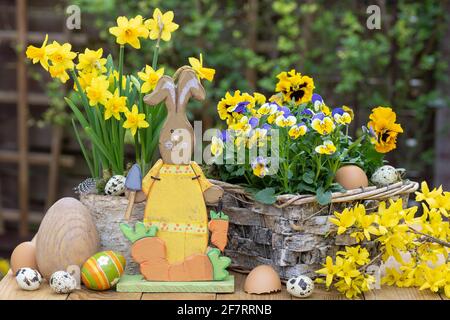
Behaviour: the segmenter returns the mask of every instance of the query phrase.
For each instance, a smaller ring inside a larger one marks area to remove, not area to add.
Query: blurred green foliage
[[[107,0],[73,0],[81,7],[83,28],[92,21],[101,40],[112,44],[115,38],[108,36],[108,29],[119,15],[133,16],[139,13],[146,18],[150,17],[155,7],[175,11],[175,20],[180,26],[169,43],[163,43],[161,50],[161,62],[169,73],[187,61],[187,57],[204,53],[205,65],[216,68],[216,78],[212,84],[207,83],[208,99],[208,113],[218,119],[215,106],[226,91],[238,89],[251,92],[255,89],[266,94],[272,92],[276,82],[275,75],[281,71],[293,68],[314,78],[317,92],[321,94],[329,106],[334,107],[344,104],[354,107],[357,118],[353,128],[354,133],[365,123],[372,107],[380,105],[392,106],[397,113],[406,131],[399,139],[399,148],[390,156],[394,163],[408,169],[412,177],[425,177],[433,161],[434,109],[445,104],[439,98],[438,85],[447,80],[446,61],[442,59],[440,48],[448,19],[444,1],[436,0],[411,1],[405,0],[375,2],[381,4],[381,30],[369,30],[366,26],[368,1],[292,0],[251,0],[245,1],[217,0],[143,0],[129,1]],[[128,67],[139,68],[151,63],[153,42],[148,41],[141,50],[129,50],[126,55]],[[254,40],[251,30],[256,30]],[[94,48],[101,46],[95,41]]]

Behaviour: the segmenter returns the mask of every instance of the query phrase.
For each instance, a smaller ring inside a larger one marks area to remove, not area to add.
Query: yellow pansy
[[[259,147],[260,147],[266,144],[267,136],[267,129],[257,128],[251,131],[253,132],[248,140],[248,148],[251,148],[256,145]]]
[[[130,129],[132,135],[134,136],[139,128],[145,128],[149,127],[149,123],[145,120],[145,114],[143,113],[139,113],[137,105],[133,105],[131,111],[127,110],[125,111],[126,120],[123,124],[123,128]]]
[[[282,93],[284,101],[288,102],[293,101],[297,105],[307,102],[311,101],[312,96],[314,88],[314,83],[313,79],[308,76],[304,76],[293,69],[289,72],[282,72],[276,76],[280,80],[276,85],[275,91]]]
[[[120,120],[120,113],[125,112],[127,111],[126,102],[127,98],[124,96],[120,96],[119,93],[118,89],[116,89],[113,95],[106,101],[105,106],[105,110],[104,117],[106,121],[112,117],[113,117],[118,120]]]
[[[133,48],[138,49],[141,47],[139,38],[144,38],[148,37],[149,31],[144,25],[142,16],[139,15],[134,18],[129,19],[123,16],[117,18],[117,26],[109,28],[109,32],[115,36],[116,36],[116,42],[121,45],[130,44]]]
[[[288,133],[291,138],[296,139],[301,136],[303,136],[306,134],[307,130],[307,129],[306,125],[302,123],[302,124],[293,126],[289,129]]]
[[[106,66],[107,59],[102,57],[103,53],[103,49],[101,48],[95,51],[90,49],[86,48],[84,53],[80,53],[78,57],[79,61],[77,65],[77,69],[82,71],[86,73],[96,72],[97,74],[101,74],[106,72]]]
[[[311,122],[311,127],[319,133],[319,134],[324,135],[330,134],[335,128],[335,125],[333,121],[330,117],[326,117],[323,113],[319,113],[315,115],[314,115]]]
[[[376,136],[376,142],[375,147],[376,151],[382,153],[386,153],[395,149],[398,134],[403,132],[401,125],[396,123],[396,115],[390,107],[378,107],[373,109],[370,116],[370,120],[367,125],[370,128],[375,132]]]
[[[342,109],[343,108],[335,108],[332,113],[333,118],[336,122],[336,123],[344,125],[350,124],[352,120],[352,118],[350,114]]]
[[[47,46],[47,50],[48,56],[53,66],[62,68],[66,70],[74,68],[74,63],[73,61],[77,55],[76,53],[71,51],[72,46],[68,43],[65,43],[62,45],[55,41],[53,43]]]
[[[156,8],[153,13],[153,18],[149,19],[145,22],[145,26],[150,30],[149,35],[150,39],[154,40],[159,38],[165,41],[169,41],[171,38],[171,33],[178,29],[179,25],[173,22],[174,15],[173,11],[169,11],[163,14],[160,9]]]
[[[229,129],[234,130],[239,134],[247,134],[251,129],[251,125],[249,124],[249,120],[247,116],[243,116],[240,120],[234,123],[229,126]]]
[[[331,155],[335,153],[337,149],[333,142],[330,140],[326,140],[323,144],[316,147],[315,150],[317,153],[322,154]]]
[[[142,93],[146,93],[153,90],[156,86],[158,82],[158,81],[164,74],[164,68],[161,68],[156,71],[150,66],[146,64],[145,71],[146,72],[138,72],[138,75],[140,79],[144,81],[144,82],[141,87],[141,91]]]
[[[257,111],[258,114],[263,115],[273,114],[277,112],[278,110],[278,104],[270,102],[266,103],[264,103]]]
[[[46,34],[44,41],[40,48],[31,45],[27,47],[26,54],[27,58],[32,60],[33,64],[40,63],[42,67],[47,71],[49,66],[48,62],[49,58],[47,53],[47,49],[46,47],[48,39],[48,34]]]
[[[109,83],[108,79],[104,76],[99,76],[92,79],[91,84],[87,87],[86,92],[89,102],[90,106],[95,106],[99,103],[105,105],[108,99],[112,94],[108,91]]]
[[[284,115],[280,115],[276,118],[275,123],[276,125],[280,127],[290,127],[296,124],[297,118],[291,115],[286,117]]]
[[[265,103],[266,101],[266,97],[264,95],[257,92],[256,91],[253,95],[256,103],[257,103],[261,105]]]
[[[253,170],[253,174],[261,178],[262,178],[268,174],[268,170],[267,166],[268,162],[267,159],[266,159],[262,157],[257,157],[256,159],[252,161],[251,165]]]
[[[224,146],[223,140],[218,137],[214,136],[212,137],[211,146],[211,152],[214,156],[218,156],[222,154]]]
[[[354,119],[354,113],[353,109],[352,109],[349,107],[345,105],[344,106],[343,104],[342,109],[350,115],[352,120]]]
[[[212,81],[214,77],[215,73],[215,69],[203,67],[203,60],[202,55],[201,53],[199,58],[200,59],[198,59],[194,57],[189,57],[189,62],[192,67],[192,68],[196,73],[200,80],[201,79],[205,79],[209,81]]]

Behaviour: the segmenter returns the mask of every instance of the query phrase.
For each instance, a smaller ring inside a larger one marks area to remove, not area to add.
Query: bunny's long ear
[[[143,99],[144,102],[149,105],[152,106],[156,105],[165,100],[165,104],[169,112],[176,112],[176,93],[174,81],[171,77],[164,75],[159,80],[155,88],[151,93],[146,95]]]
[[[177,89],[177,99],[178,97],[177,106],[177,112],[185,112],[188,101],[192,97],[198,100],[204,100],[206,95],[205,90],[194,71],[190,68],[185,68],[180,71],[178,78]]]

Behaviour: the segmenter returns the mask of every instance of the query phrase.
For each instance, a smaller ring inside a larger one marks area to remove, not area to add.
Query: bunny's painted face
[[[191,160],[194,139],[193,135],[193,131],[190,125],[183,124],[183,126],[178,125],[170,126],[163,128],[160,138],[160,152],[163,159],[165,163],[180,164],[188,164]]]

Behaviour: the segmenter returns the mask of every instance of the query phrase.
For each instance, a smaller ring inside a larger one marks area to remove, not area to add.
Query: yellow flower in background
[[[349,107],[344,105],[343,107],[342,105],[342,109],[346,112],[351,116],[351,120],[355,119],[354,118],[354,113],[353,109],[352,109]]]
[[[260,104],[258,105],[263,105],[266,101],[266,97],[264,95],[257,92],[256,91],[253,95],[254,98],[256,103]]]
[[[62,64],[60,65],[53,65],[49,67],[49,72],[52,78],[56,78],[60,80],[62,83],[66,83],[66,82],[69,78],[69,76],[66,70]]]
[[[78,57],[79,61],[76,67],[79,70],[85,73],[89,73],[96,72],[97,74],[101,74],[106,72],[106,66],[107,59],[102,57],[103,53],[103,49],[101,48],[95,51],[90,49],[86,48],[84,53],[80,53]]]
[[[331,155],[335,153],[337,149],[333,142],[330,140],[326,140],[323,144],[316,147],[315,150],[317,153],[322,154]]]
[[[8,261],[4,259],[0,259],[0,279],[7,274],[10,268],[9,263]]]
[[[390,107],[378,107],[373,109],[370,116],[370,120],[367,126],[370,128],[372,128],[376,135],[376,141],[375,148],[377,152],[382,153],[386,153],[391,151],[396,148],[396,142],[398,134],[403,132],[401,125],[396,123],[396,115]]]
[[[345,208],[342,212],[342,213],[337,212],[333,212],[336,218],[329,218],[329,221],[338,226],[338,229],[337,234],[342,234],[356,222],[356,217],[354,213],[353,209]]]
[[[99,103],[105,105],[108,100],[112,94],[108,91],[109,83],[108,79],[104,76],[99,76],[92,79],[91,84],[87,87],[86,92],[89,102],[90,106],[95,106]]]
[[[117,26],[109,28],[109,32],[115,36],[116,36],[116,42],[121,45],[129,44],[136,49],[140,49],[141,46],[139,38],[144,38],[148,37],[149,31],[144,25],[142,16],[139,15],[135,17],[128,20],[128,18],[123,16],[117,18]]]
[[[74,68],[74,64],[73,60],[76,58],[77,54],[71,51],[72,47],[70,43],[65,43],[62,45],[55,41],[53,43],[47,46],[47,51],[49,59],[54,67],[61,69],[62,68],[66,70]]]
[[[223,151],[224,145],[223,140],[218,137],[214,136],[212,137],[211,148],[211,152],[214,156],[218,156],[221,155]]]
[[[345,247],[345,251],[338,251],[337,254],[345,258],[349,261],[357,264],[362,266],[363,265],[367,264],[370,260],[370,256],[368,251],[364,248],[361,248],[359,245],[354,247],[347,246]]]
[[[47,49],[46,47],[48,39],[48,34],[46,34],[44,41],[40,48],[31,45],[27,47],[26,54],[27,58],[32,60],[33,64],[40,63],[42,67],[47,71],[49,66],[48,62],[49,58],[47,53]]]
[[[335,125],[333,121],[330,117],[326,117],[323,113],[319,113],[315,115],[314,115],[311,122],[311,127],[319,133],[319,134],[324,135],[330,134],[335,128]]]
[[[147,65],[145,67],[145,71],[143,72],[138,72],[138,76],[141,80],[145,81],[144,82],[141,87],[141,92],[144,93],[154,90],[159,80],[164,74],[164,68],[160,68],[156,72],[151,66]]]
[[[113,117],[118,120],[122,119],[121,118],[119,114],[127,111],[126,102],[127,98],[124,96],[119,96],[119,92],[117,88],[113,95],[107,100],[105,104],[105,108],[104,119],[107,120]]]
[[[326,276],[326,285],[328,288],[331,284],[335,275],[336,275],[339,270],[339,268],[333,264],[333,260],[329,255],[328,257],[327,255],[325,264],[322,264],[323,268],[316,271],[315,272]]]
[[[133,136],[134,136],[139,128],[145,128],[149,127],[149,123],[145,120],[145,114],[143,113],[139,113],[137,105],[133,105],[131,111],[127,110],[125,111],[126,120],[123,124],[123,128],[130,129],[131,132]]]
[[[421,192],[417,191],[416,193],[415,191],[416,197],[416,201],[421,202],[419,201],[424,201],[428,203],[431,207],[436,207],[437,202],[437,198],[442,195],[443,189],[442,191],[442,186],[441,186],[430,191],[430,190],[426,181],[421,182]]]
[[[109,76],[108,80],[110,86],[114,86],[115,82],[117,87],[119,86],[119,72],[116,70],[114,70]],[[122,89],[125,89],[126,87],[126,76],[124,75],[122,75]],[[133,85],[132,82],[130,83],[131,87]]]
[[[280,127],[290,127],[296,124],[297,119],[296,118],[296,117],[291,115],[286,117],[283,115],[279,115],[275,120],[275,124]]]
[[[296,139],[301,136],[303,136],[306,134],[307,130],[307,129],[306,125],[302,123],[302,124],[293,126],[289,129],[288,133],[291,138]]]
[[[145,25],[149,30],[149,38],[154,40],[159,38],[165,41],[169,41],[171,38],[171,33],[178,29],[179,25],[173,22],[174,15],[173,11],[169,11],[163,14],[160,9],[156,8],[153,13],[153,18],[149,19],[145,21]]]
[[[308,76],[304,76],[300,73],[299,73],[294,69],[288,72],[282,72],[276,76],[280,80],[276,85],[275,91],[282,93],[284,101],[288,102],[293,101],[297,105],[307,102],[310,102],[311,100],[314,88],[314,82],[312,78]]]
[[[196,73],[200,80],[201,79],[205,79],[209,81],[212,81],[216,72],[215,69],[203,67],[203,60],[201,52],[200,55],[199,59],[198,59],[194,57],[189,57],[189,62],[192,67],[192,68]]]

